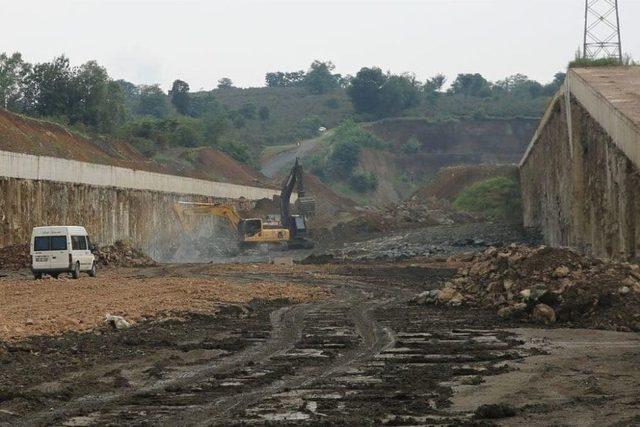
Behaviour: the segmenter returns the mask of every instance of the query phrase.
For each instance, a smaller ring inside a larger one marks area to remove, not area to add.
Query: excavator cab
[[[262,231],[263,227],[262,220],[258,218],[259,219],[247,219],[241,220],[238,226],[238,232],[242,238],[250,237],[254,236]]]

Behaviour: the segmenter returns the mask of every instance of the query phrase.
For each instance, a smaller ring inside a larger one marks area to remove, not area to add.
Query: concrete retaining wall
[[[43,157],[12,152],[0,151],[0,176],[33,180],[42,180],[99,186],[104,186],[121,188],[207,196],[221,198],[237,199],[243,197],[250,200],[256,200],[270,198],[279,193],[277,190],[210,181],[117,167],[50,157]]]
[[[220,202],[235,203],[239,209],[250,209],[256,199],[271,199],[280,192],[275,190],[194,179],[49,157],[42,157],[0,151],[0,246],[28,242],[32,227],[46,225],[83,225],[87,228],[94,241],[100,244],[111,244],[118,240],[129,240],[157,260],[170,260],[175,253],[182,233],[172,210],[173,203],[177,201]],[[219,221],[211,220],[209,231],[220,227]]]
[[[623,151],[624,139],[615,141],[612,136],[600,123],[602,116],[592,114],[570,91],[575,87],[569,80],[568,89],[556,96],[522,162],[520,169],[523,194],[524,218],[525,226],[536,228],[541,231],[547,244],[555,246],[568,246],[598,256],[623,259],[637,258],[640,253],[640,181],[638,169],[630,156],[633,152]],[[609,111],[606,104],[598,107],[599,112]],[[617,132],[619,138],[625,132]],[[636,135],[636,143],[640,143]]]

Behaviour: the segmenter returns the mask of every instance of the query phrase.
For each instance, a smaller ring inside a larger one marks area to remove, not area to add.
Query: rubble
[[[94,254],[99,265],[106,266],[133,267],[154,266],[158,264],[155,261],[136,248],[129,241],[117,241],[114,245],[102,246],[96,248]],[[30,244],[26,243],[7,246],[0,248],[0,270],[13,270],[15,271],[32,267],[31,266]]]
[[[95,254],[97,263],[103,266],[134,267],[157,266],[156,262],[145,254],[139,249],[134,247],[130,241],[116,241],[113,245],[97,247],[93,254]]]
[[[7,246],[0,248],[0,270],[18,270],[31,267],[30,244],[16,244],[14,245]]]
[[[640,331],[640,323],[637,317],[640,307],[640,277],[638,265],[621,262],[607,261],[582,255],[569,249],[550,248],[542,246],[536,248],[512,244],[503,248],[491,247],[469,259],[468,254],[455,255],[449,258],[449,262],[463,265],[456,277],[447,282],[435,299],[432,294],[419,294],[413,301],[422,304],[439,304],[454,305],[459,303],[494,310],[502,319],[526,321],[548,325],[557,323],[567,326],[626,331]]]

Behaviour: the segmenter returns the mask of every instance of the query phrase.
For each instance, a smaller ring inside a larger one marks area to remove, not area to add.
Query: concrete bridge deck
[[[570,71],[575,76],[572,78],[579,78],[585,82],[589,87],[595,91],[612,106],[637,126],[640,126],[640,67],[607,67],[605,68],[574,69]]]

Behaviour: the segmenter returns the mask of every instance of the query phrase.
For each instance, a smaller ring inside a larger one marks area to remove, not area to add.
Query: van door
[[[92,255],[89,249],[89,244],[86,236],[82,235],[71,236],[72,246],[73,254],[72,252],[74,262],[79,261],[81,270],[85,271],[91,269],[91,266],[93,259]]]
[[[51,261],[51,269],[63,270],[69,268],[69,252],[67,236],[65,235],[51,235],[50,238],[50,251],[49,253]]]
[[[33,253],[32,268],[35,270],[47,270],[51,267],[50,240],[50,236],[34,236],[32,245],[33,249]]]

